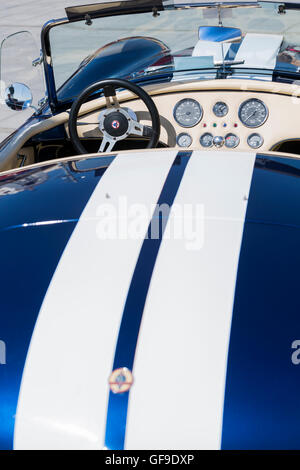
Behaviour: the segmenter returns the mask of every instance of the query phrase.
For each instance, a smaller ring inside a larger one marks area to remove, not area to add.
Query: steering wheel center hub
[[[107,114],[104,118],[103,123],[103,127],[104,129],[110,136],[115,137],[120,137],[127,133],[129,128],[129,121],[127,117],[122,112],[118,111],[114,111]]]

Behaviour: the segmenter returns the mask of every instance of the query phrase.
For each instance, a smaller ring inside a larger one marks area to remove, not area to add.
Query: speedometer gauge
[[[182,127],[192,127],[198,124],[202,120],[203,111],[201,106],[196,100],[188,98],[182,100],[177,103],[174,109],[174,117],[178,124]]]
[[[242,103],[239,109],[239,117],[242,123],[247,127],[251,128],[255,128],[261,126],[266,120],[268,116],[268,110],[265,104],[259,99],[254,98],[246,101]]]

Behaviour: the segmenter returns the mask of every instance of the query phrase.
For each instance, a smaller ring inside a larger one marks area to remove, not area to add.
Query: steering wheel
[[[159,114],[152,98],[140,87],[126,80],[120,79],[105,79],[90,86],[83,91],[74,102],[71,108],[69,119],[69,131],[71,140],[74,147],[78,154],[84,154],[88,153],[79,138],[77,130],[77,122],[79,111],[82,105],[88,98],[92,94],[99,90],[103,89],[106,102],[106,109],[102,110],[99,116],[99,128],[103,135],[102,142],[98,152],[110,152],[113,148],[116,142],[124,139],[131,135],[150,137],[149,143],[146,148],[155,148],[159,140],[160,132],[160,119]],[[126,108],[121,108],[116,95],[116,88],[123,88],[132,92],[143,101],[149,111],[152,123],[152,127],[145,126],[138,122],[134,117],[134,113]]]

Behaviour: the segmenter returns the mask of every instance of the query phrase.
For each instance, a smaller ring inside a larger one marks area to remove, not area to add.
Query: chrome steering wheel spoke
[[[130,124],[131,124],[130,129],[130,135],[143,136],[144,134],[144,125],[136,121],[134,121],[132,120]]]
[[[111,152],[114,146],[116,141],[110,138],[109,137],[106,133],[105,134],[104,132],[102,141],[98,151],[99,153],[110,152]]]

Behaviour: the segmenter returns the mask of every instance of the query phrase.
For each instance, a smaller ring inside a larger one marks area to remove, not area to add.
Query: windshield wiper
[[[234,69],[231,68],[232,65],[243,65],[245,62],[245,60],[236,61],[232,60],[224,60],[219,62],[215,62],[215,66],[219,68],[217,68],[217,73],[216,78],[221,79],[226,79],[228,75],[232,74]]]
[[[223,60],[225,61],[220,61],[214,62],[214,65],[217,67],[223,66],[223,65],[227,66],[236,65],[243,65],[245,62],[245,60],[233,61],[235,60]]]
[[[151,66],[145,69],[141,72],[139,72],[135,75],[144,75],[151,74],[154,72],[167,69],[171,69],[174,68],[173,64],[169,64],[167,65],[155,66]]]

